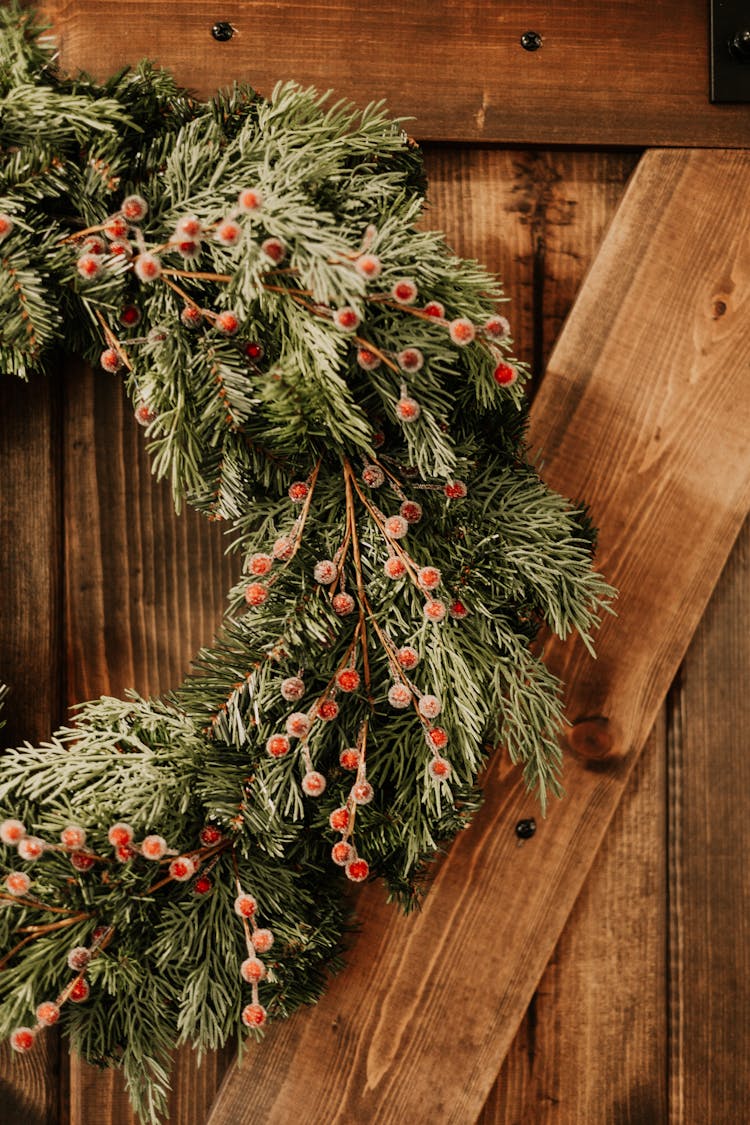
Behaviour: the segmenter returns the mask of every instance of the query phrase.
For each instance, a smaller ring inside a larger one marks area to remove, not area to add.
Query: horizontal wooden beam
[[[208,1125],[233,1125],[251,1104],[254,1117],[269,1125],[359,1122],[437,1121],[463,1125],[476,1120],[541,974],[551,955],[658,711],[750,505],[750,383],[747,357],[750,352],[750,237],[735,217],[750,208],[750,153],[651,151],[641,161],[550,361],[533,413],[532,441],[545,458],[544,476],[565,495],[586,497],[601,531],[600,566],[620,590],[617,617],[608,618],[598,637],[598,660],[592,661],[582,644],[550,646],[549,661],[568,681],[569,747],[565,799],[555,805],[533,838],[519,847],[513,826],[536,811],[515,773],[500,759],[488,776],[486,807],[454,844],[419,915],[406,918],[377,905],[378,887],[369,888],[363,900],[364,923],[345,970],[316,1009],[274,1029],[226,1079]]]
[[[146,55],[174,71],[179,81],[205,96],[235,80],[247,81],[267,95],[278,80],[292,79],[349,97],[362,104],[384,97],[393,114],[413,117],[408,129],[419,139],[635,146],[750,146],[750,106],[712,106],[708,100],[708,14],[705,0],[560,0],[554,4],[519,0],[493,5],[474,0],[395,2],[391,0],[258,0],[252,3],[229,0],[213,7],[190,0],[168,9],[161,0],[86,0],[80,3],[48,0],[44,6],[60,37],[63,65],[84,68],[101,77]],[[210,33],[217,19],[232,24],[237,33],[220,43]],[[527,30],[541,34],[542,48],[527,52],[520,41]]]

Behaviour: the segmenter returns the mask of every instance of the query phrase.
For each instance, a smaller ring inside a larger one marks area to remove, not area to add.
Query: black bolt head
[[[225,42],[231,40],[236,32],[234,28],[228,21],[217,21],[210,30],[213,38],[219,42]]]
[[[532,52],[541,48],[543,44],[543,40],[541,34],[535,31],[527,31],[520,36],[520,45],[526,50]]]
[[[536,821],[532,818],[526,818],[521,820],[516,824],[515,831],[516,836],[522,840],[530,839],[536,833]]]

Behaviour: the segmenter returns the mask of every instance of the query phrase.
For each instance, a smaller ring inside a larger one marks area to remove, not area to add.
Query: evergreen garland
[[[584,513],[546,488],[525,455],[525,367],[512,358],[508,323],[497,311],[501,288],[478,264],[454,257],[437,234],[420,228],[424,183],[420,152],[378,105],[361,110],[285,83],[267,101],[240,85],[205,104],[145,63],[102,84],[61,74],[33,19],[14,4],[0,12],[0,368],[25,379],[63,345],[123,379],[149,443],[155,475],[169,480],[175,497],[228,524],[244,567],[219,638],[199,654],[186,682],[163,700],[105,698],[88,704],[45,745],[7,751],[0,776],[4,882],[0,920],[0,1029],[19,1051],[30,1049],[41,1027],[59,1021],[84,1058],[123,1067],[134,1107],[150,1123],[165,1113],[169,1051],[180,1041],[210,1050],[316,998],[338,956],[346,921],[341,868],[355,883],[377,873],[406,909],[418,900],[426,862],[467,822],[478,803],[476,780],[489,748],[502,742],[542,802],[559,790],[560,686],[529,646],[543,621],[562,638],[574,629],[587,639],[612,592],[590,566],[593,534]]]

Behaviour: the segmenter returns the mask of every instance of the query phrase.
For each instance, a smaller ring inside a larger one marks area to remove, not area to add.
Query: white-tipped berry
[[[445,309],[441,302],[435,301],[430,301],[425,305],[423,310],[426,315],[436,319],[444,319],[445,315]]]
[[[204,319],[201,309],[193,305],[186,305],[182,310],[180,316],[181,323],[186,327],[194,330],[200,328]]]
[[[386,533],[389,537],[399,540],[405,536],[409,530],[409,524],[403,516],[399,515],[394,515],[387,518],[384,525]]]
[[[250,918],[256,913],[257,907],[257,900],[250,894],[242,892],[234,899],[234,910],[237,915],[243,918]]]
[[[11,871],[6,877],[5,882],[5,887],[10,894],[16,896],[21,896],[27,893],[31,884],[31,878],[24,872]]]
[[[441,581],[441,573],[439,569],[429,565],[422,568],[418,571],[418,578],[420,586],[424,589],[431,590],[437,588]]]
[[[345,306],[333,311],[332,316],[333,321],[336,326],[343,331],[350,332],[354,332],[362,320],[356,310],[349,306]]]
[[[257,607],[263,604],[267,600],[269,591],[267,587],[260,583],[251,583],[246,587],[244,596],[247,604],[252,607]]]
[[[123,365],[121,358],[116,349],[112,348],[107,348],[100,354],[99,361],[102,368],[110,373],[117,373]]]
[[[417,650],[410,646],[402,646],[397,653],[397,659],[400,666],[406,670],[413,670],[418,664],[420,659],[420,655]]]
[[[328,698],[321,700],[318,704],[316,713],[319,718],[324,721],[332,721],[336,719],[339,713],[339,707],[335,700]]]
[[[78,259],[76,265],[77,270],[80,276],[85,280],[91,281],[97,279],[101,274],[103,266],[101,258],[97,255],[92,253],[84,253]]]
[[[260,577],[264,576],[269,573],[273,565],[273,559],[270,555],[263,553],[257,553],[250,556],[248,563],[248,571],[255,576]]]
[[[418,702],[418,709],[421,715],[428,719],[434,719],[441,711],[441,701],[434,695],[425,694],[421,696]]]
[[[380,487],[384,484],[385,478],[384,472],[379,465],[372,464],[368,464],[364,469],[362,473],[362,481],[370,488],[376,489]]]
[[[155,254],[148,252],[143,252],[134,260],[133,269],[140,281],[147,283],[154,282],[161,276],[162,270],[162,266],[160,260]]]
[[[447,612],[445,604],[441,601],[437,599],[430,599],[425,603],[423,612],[426,619],[433,622],[439,622],[443,620]]]
[[[121,206],[121,212],[125,219],[130,223],[140,223],[146,216],[148,209],[148,205],[145,199],[141,195],[134,194],[125,198]]]
[[[283,698],[289,702],[297,702],[305,695],[305,685],[303,680],[297,676],[292,676],[283,680],[280,687],[280,691]]]
[[[26,836],[18,841],[18,853],[19,857],[27,861],[35,861],[42,855],[45,849],[45,844],[43,840],[37,837],[31,836]]]
[[[122,822],[118,822],[110,827],[108,831],[108,841],[114,847],[127,845],[133,840],[134,832],[133,828],[128,824]]]
[[[340,866],[345,866],[355,855],[353,847],[347,842],[343,841],[339,841],[332,847],[331,856],[333,862]]]
[[[26,834],[26,829],[23,823],[19,819],[10,818],[0,822],[0,839],[5,845],[15,846]]]
[[[332,560],[325,559],[317,562],[314,567],[313,576],[316,582],[322,585],[330,585],[336,578],[338,573],[338,569],[336,565]]]
[[[107,245],[104,240],[98,235],[93,235],[86,238],[80,247],[80,253],[88,253],[96,255],[100,255],[105,253],[107,249]]]
[[[498,315],[493,315],[484,323],[484,331],[494,339],[501,339],[507,337],[510,333],[510,326],[509,322],[504,316]]]
[[[326,787],[326,778],[320,773],[316,771],[309,771],[303,776],[301,784],[302,788],[305,794],[312,797],[318,797],[323,793]]]
[[[469,611],[465,604],[458,600],[451,603],[448,609],[449,616],[454,619],[462,619],[468,616]]]
[[[418,523],[422,519],[423,511],[420,504],[411,500],[406,500],[401,505],[399,511],[401,516],[410,524]]]
[[[108,239],[114,240],[126,238],[129,232],[129,224],[122,215],[114,215],[103,226],[103,232]]]
[[[14,225],[13,219],[6,213],[0,213],[0,242],[4,241],[9,236],[13,229]]]
[[[242,1010],[241,1017],[243,1024],[249,1027],[260,1027],[264,1025],[267,1019],[267,1013],[264,1007],[258,1003],[251,1003]]]
[[[137,423],[143,427],[147,427],[155,421],[157,416],[148,403],[142,400],[136,407],[134,413]]]
[[[60,1007],[53,1001],[44,1001],[38,1005],[35,1015],[38,1021],[42,1026],[52,1026],[57,1023],[60,1017]]]
[[[80,851],[75,851],[70,854],[70,861],[75,870],[82,872],[90,870],[95,865],[95,857],[88,852]]]
[[[517,381],[518,375],[517,369],[510,365],[504,362],[500,362],[496,367],[493,374],[494,379],[497,384],[501,386],[507,386],[511,385]]]
[[[354,267],[359,274],[369,280],[373,280],[380,276],[382,269],[382,265],[380,260],[375,254],[366,253],[359,256],[354,263]]]
[[[450,323],[449,328],[449,334],[453,342],[459,346],[466,346],[475,340],[476,336],[476,329],[473,323],[467,318],[457,318]]]
[[[187,238],[182,238],[173,244],[178,253],[185,259],[192,259],[198,257],[201,251],[202,247],[200,240]]]
[[[347,878],[354,882],[362,882],[369,876],[369,865],[364,859],[357,857],[348,861],[345,866],[345,871]]]
[[[271,237],[264,240],[261,244],[261,251],[275,264],[280,264],[286,256],[287,250],[284,244],[280,239]]]
[[[292,737],[303,738],[310,732],[311,722],[307,714],[300,712],[294,712],[286,719],[286,729],[288,734]]]
[[[444,492],[447,498],[452,500],[463,499],[468,495],[468,489],[466,483],[460,480],[449,482],[444,486]]]
[[[347,616],[354,612],[355,606],[355,599],[349,594],[345,592],[339,592],[332,597],[331,601],[331,605],[335,613],[339,616]]]
[[[223,219],[216,227],[214,234],[215,240],[225,247],[234,247],[240,242],[242,235],[242,229],[239,223],[232,219]]]
[[[332,811],[329,817],[329,824],[334,831],[343,832],[348,828],[351,819],[349,810],[345,805]]]
[[[396,709],[405,709],[410,705],[412,698],[412,692],[406,684],[399,682],[392,684],[388,692],[388,701],[390,705]]]
[[[106,252],[110,255],[115,256],[120,256],[131,257],[133,248],[132,245],[128,239],[121,238],[112,240],[109,245]]]
[[[428,743],[432,748],[439,750],[444,749],[448,742],[448,734],[442,727],[432,727],[424,733]]]
[[[167,844],[164,838],[158,835],[148,835],[142,842],[140,848],[141,854],[147,859],[154,861],[160,860],[167,853]]]
[[[215,325],[216,329],[223,335],[228,336],[232,336],[236,335],[240,327],[240,320],[238,314],[231,310],[226,310],[221,312],[216,316]]]
[[[356,748],[350,747],[342,750],[339,756],[339,762],[343,769],[354,770],[358,768],[361,758],[360,751]]]
[[[336,683],[339,689],[347,694],[357,690],[360,684],[360,676],[356,669],[352,668],[344,668],[336,675]]]
[[[272,948],[274,941],[274,935],[270,929],[262,928],[258,928],[252,933],[251,937],[252,945],[257,953],[266,953]]]
[[[196,871],[196,865],[193,859],[187,856],[179,856],[172,861],[169,866],[169,874],[172,879],[179,882],[185,882],[191,879]]]
[[[379,356],[367,348],[362,347],[358,349],[356,357],[357,364],[365,371],[373,371],[380,367],[382,362]]]
[[[292,538],[288,536],[281,536],[273,543],[272,553],[274,558],[279,561],[287,561],[292,555],[294,548],[294,542]]]
[[[365,780],[354,783],[350,794],[353,801],[358,805],[364,805],[370,803],[374,796],[374,790],[371,784]]]
[[[70,950],[67,956],[67,964],[70,969],[76,972],[82,971],[86,969],[91,959],[91,953],[89,949],[83,946],[79,946]]]
[[[416,284],[411,278],[399,278],[392,286],[390,291],[391,295],[399,304],[408,305],[412,305],[416,301],[418,294],[418,289]]]
[[[397,357],[399,367],[404,371],[410,373],[418,372],[424,365],[424,356],[420,349],[413,347],[408,347],[400,352]]]
[[[308,495],[310,490],[310,485],[305,481],[295,481],[290,486],[288,490],[289,498],[296,503],[300,503],[304,501]]]
[[[75,1003],[82,1003],[89,999],[90,989],[88,982],[84,978],[80,978],[75,981],[69,993],[69,999]]]
[[[266,746],[266,752],[273,758],[278,759],[287,755],[291,748],[290,738],[285,735],[281,734],[274,734],[267,739]]]
[[[416,421],[419,417],[421,412],[421,408],[418,402],[410,396],[403,396],[397,401],[395,409],[397,417],[404,423],[410,423]]]
[[[31,1050],[34,1044],[35,1034],[35,1030],[26,1026],[22,1026],[14,1030],[11,1034],[9,1042],[12,1049],[19,1053],[25,1053]]]
[[[266,968],[262,961],[256,957],[250,957],[241,962],[240,971],[243,980],[249,983],[258,983],[266,976]]]
[[[403,577],[406,572],[406,565],[400,557],[394,555],[387,558],[384,564],[384,571],[387,576],[393,580],[397,580]]]
[[[78,849],[84,846],[86,839],[86,832],[84,828],[78,825],[68,824],[60,833],[60,839],[63,846],[70,849]]]
[[[446,759],[439,756],[434,756],[428,765],[428,771],[435,780],[445,780],[450,777],[452,770],[450,762]]]
[[[183,217],[177,222],[175,230],[178,238],[199,239],[203,232],[202,224],[196,216],[191,214]]]
[[[240,191],[237,201],[239,208],[245,213],[260,212],[263,206],[263,195],[259,188],[246,188]]]

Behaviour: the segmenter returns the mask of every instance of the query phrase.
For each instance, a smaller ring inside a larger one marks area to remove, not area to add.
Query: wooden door
[[[171,1120],[175,1123],[389,1121],[577,1123],[733,1123],[743,1118],[750,1011],[745,968],[748,924],[743,908],[748,709],[748,530],[743,530],[703,613],[748,505],[748,346],[750,342],[750,246],[737,219],[750,199],[750,108],[708,105],[704,3],[431,4],[229,3],[216,13],[190,1],[173,7],[139,0],[118,4],[46,5],[61,39],[63,63],[103,73],[148,53],[205,95],[233,77],[250,80],[266,93],[277,78],[294,77],[365,101],[385,95],[393,112],[414,115],[411,131],[426,144],[432,224],[444,229],[458,253],[481,259],[504,278],[518,351],[535,372],[534,433],[561,488],[581,486],[602,527],[605,568],[631,596],[603,644],[598,676],[573,674],[568,797],[520,848],[514,830],[519,817],[538,814],[500,757],[487,779],[487,810],[453,849],[421,919],[398,922],[374,886],[362,894],[363,931],[326,1005],[272,1032],[240,1073],[227,1053],[196,1064],[184,1053],[176,1068]],[[218,528],[187,512],[176,519],[166,489],[151,480],[141,437],[117,382],[63,357],[53,378],[0,386],[4,610],[0,614],[0,677],[13,685],[7,741],[45,738],[73,702],[105,692],[158,692],[173,684],[219,620],[231,575]],[[3,1052],[2,1095],[8,1122],[120,1125],[132,1119],[117,1076],[79,1065],[51,1035],[44,1055],[13,1061]],[[474,985],[451,996],[423,968],[453,904],[460,902],[471,919],[457,948],[455,978]],[[371,964],[395,926],[404,940],[405,960],[392,982],[375,980]],[[687,369],[706,384],[703,413],[683,396]],[[210,35],[216,18],[230,22],[238,33],[221,44]],[[527,52],[519,41],[527,30],[540,33],[541,48]],[[552,657],[574,671],[578,657],[566,650]],[[693,484],[675,497],[675,480]]]

